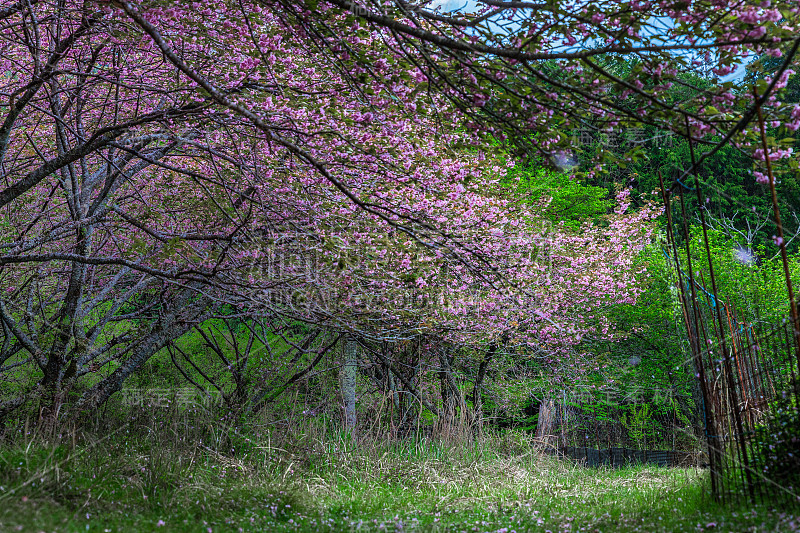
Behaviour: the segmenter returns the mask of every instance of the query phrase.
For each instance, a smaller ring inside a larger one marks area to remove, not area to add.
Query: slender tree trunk
[[[400,402],[399,395],[392,370],[387,365],[385,369],[387,376],[387,384],[390,396],[390,419],[392,439],[396,437],[397,429],[402,421],[402,412],[400,406]]]
[[[440,421],[446,426],[452,426],[455,416],[455,398],[453,398],[453,391],[450,383],[451,375],[450,377],[451,369],[446,353],[439,353],[439,368],[438,375],[440,383],[440,393],[442,401],[442,408]]]
[[[63,406],[66,402],[68,393],[77,371],[77,356],[81,351],[77,345],[73,349],[73,356],[69,358],[70,344],[71,340],[78,344],[80,339],[76,336],[82,326],[76,322],[76,314],[86,280],[87,266],[73,261],[67,291],[63,305],[53,321],[57,325],[41,384],[43,391],[43,404],[40,410],[39,424],[48,431],[55,430]],[[78,229],[76,243],[73,250],[76,255],[87,256],[91,249],[92,227]]]
[[[347,337],[343,344],[343,350],[344,362],[342,370],[341,383],[342,394],[344,405],[344,426],[349,429],[354,430],[357,424],[356,405],[356,378],[358,367],[358,343],[351,337]]]
[[[473,410],[473,428],[479,435],[482,431],[483,412],[482,409],[482,387],[488,367],[496,353],[497,349],[497,344],[491,344],[484,358],[480,363],[476,377],[472,394]]]
[[[400,398],[394,375],[391,369],[387,367],[389,387],[391,395],[391,399],[395,410],[399,413],[401,407],[400,402]]]

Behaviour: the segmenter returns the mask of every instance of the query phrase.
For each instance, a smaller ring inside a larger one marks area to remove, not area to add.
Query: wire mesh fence
[[[796,346],[790,320],[771,325],[761,322],[749,323],[741,319],[734,308],[717,301],[709,294],[692,305],[691,300],[685,309],[699,394],[674,390],[635,390],[622,395],[610,390],[587,393],[564,391],[540,402],[536,439],[548,451],[574,460],[586,466],[623,466],[633,464],[646,464],[658,466],[695,466],[707,468],[711,492],[716,499],[731,503],[750,501],[784,507],[800,507],[800,389],[796,365]],[[718,329],[713,320],[717,304],[727,330]]]
[[[706,282],[703,272],[693,268],[690,238],[685,224],[686,212],[682,190],[679,199],[684,220],[681,253],[672,230],[670,195],[662,189],[669,222],[667,234],[671,252],[666,254],[673,261],[694,373],[700,390],[698,403],[708,458],[710,489],[715,498],[725,503],[746,500],[780,506],[800,507],[800,410],[800,393],[798,389],[797,366],[800,362],[800,321],[788,319],[762,318],[755,307],[744,314],[717,292],[712,255],[704,225],[704,253],[710,286]],[[791,297],[791,308],[794,315],[795,305]]]
[[[694,415],[694,401],[691,396],[672,390],[647,389],[627,389],[623,395],[611,390],[584,393],[563,391],[561,396],[542,401],[539,408],[536,439],[546,449],[587,466],[623,466],[633,464],[648,464],[660,466],[677,466],[701,464],[705,461],[698,452],[699,437],[692,419]]]
[[[738,501],[744,499],[776,505],[800,506],[800,393],[797,376],[797,346],[790,319],[777,324],[751,323],[742,319],[733,307],[706,297],[697,303],[709,305],[687,305],[687,321],[693,340],[695,369],[703,392],[703,419],[709,457],[711,487],[714,495],[721,501]],[[721,328],[710,318],[717,313],[723,318]]]
[[[761,318],[757,305],[744,302],[750,309],[743,314],[719,293],[716,272],[720,259],[712,252],[706,215],[708,198],[702,194],[700,179],[695,175],[694,188],[679,180],[666,189],[660,175],[662,197],[667,217],[667,240],[670,250],[664,252],[673,262],[694,373],[701,392],[699,401],[709,465],[711,492],[719,500],[725,502],[751,501],[800,508],[800,384],[797,379],[800,366],[800,315],[794,292],[773,174],[767,157],[767,164],[776,231],[773,240],[779,247],[791,319]],[[696,197],[695,214],[702,230],[698,255],[691,252],[698,241],[690,236],[686,195]],[[764,150],[768,151],[763,115],[756,103]],[[692,163],[689,175],[697,171],[693,142],[689,141]],[[673,219],[673,205],[679,206],[680,224]],[[708,275],[708,284],[702,270]]]

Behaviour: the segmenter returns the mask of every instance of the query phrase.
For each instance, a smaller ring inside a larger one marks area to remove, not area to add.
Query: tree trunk
[[[344,427],[351,430],[355,429],[357,421],[356,408],[356,378],[358,367],[358,343],[351,337],[347,337],[343,344],[343,350],[344,362],[342,370],[341,383],[342,394],[344,406]]]
[[[535,437],[538,443],[547,448],[552,448],[556,447],[558,441],[558,437],[555,433],[558,417],[557,418],[558,411],[554,400],[550,399],[541,402],[539,410],[538,421]]]
[[[440,392],[442,403],[441,417],[440,420],[445,426],[452,426],[455,420],[456,402],[454,395],[457,391],[453,391],[450,382],[452,371],[446,354],[440,352],[439,357],[440,367],[438,373],[440,384]]]
[[[84,392],[78,401],[77,409],[87,411],[95,409],[104,403],[114,393],[121,390],[125,380],[168,343],[191,330],[195,324],[202,322],[212,316],[214,301],[205,296],[197,296],[195,289],[199,288],[197,283],[193,283],[173,298],[167,310],[163,311],[158,320],[140,340],[129,356],[116,370]]]
[[[482,386],[486,375],[487,369],[493,358],[497,350],[497,345],[493,343],[490,346],[484,358],[480,363],[476,377],[472,394],[473,410],[473,426],[476,433],[481,434],[482,430],[483,413],[482,400]]]
[[[77,372],[77,352],[70,357],[69,352],[70,341],[74,340],[76,345],[81,339],[74,337],[82,326],[76,323],[76,313],[85,288],[87,265],[74,261],[71,265],[71,271],[67,290],[62,307],[51,320],[57,324],[54,333],[54,339],[49,351],[47,363],[41,383],[43,391],[42,399],[44,404],[40,409],[39,425],[49,432],[54,431],[58,423],[59,416]],[[90,226],[78,228],[73,253],[78,256],[87,256],[92,250],[92,232]]]

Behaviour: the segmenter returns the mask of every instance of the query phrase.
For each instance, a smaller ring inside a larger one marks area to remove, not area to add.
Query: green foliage
[[[549,170],[533,162],[519,164],[510,171],[505,180],[508,184],[516,187],[517,193],[522,195],[529,203],[544,205],[543,214],[554,223],[563,222],[574,229],[578,229],[583,222],[595,219],[607,213],[613,203],[609,198],[609,191],[601,187],[588,185],[565,173]]]
[[[635,303],[616,306],[605,311],[625,338],[624,341],[600,342],[587,342],[585,347],[606,363],[593,376],[593,381],[599,385],[613,384],[618,395],[622,397],[632,397],[660,395],[685,397],[690,396],[693,372],[688,362],[683,325],[679,320],[680,310],[675,287],[675,273],[664,254],[661,244],[656,243],[644,250],[637,259],[637,265],[646,268],[648,276],[644,282],[643,291]]]
[[[627,336],[624,342],[586,344],[594,354],[605,354],[610,363],[596,378],[602,382],[612,379],[623,394],[633,384],[654,390],[673,391],[679,396],[691,395],[694,379],[687,339],[682,317],[678,279],[671,251],[663,241],[646,249],[637,260],[647,268],[648,277],[643,292],[635,304],[618,306],[605,312]],[[748,323],[776,324],[788,315],[789,307],[782,262],[773,243],[759,245],[755,249],[752,261],[746,262],[738,241],[719,230],[709,229],[708,234],[716,281],[721,301],[731,306]],[[701,228],[692,225],[690,232],[693,270],[698,282],[710,293],[711,287],[707,254],[704,248]],[[795,282],[800,281],[800,258],[792,254],[789,265]],[[688,270],[685,248],[680,244],[678,250],[684,281]],[[711,299],[698,287],[702,305],[711,310]]]
[[[771,242],[760,244],[750,251],[753,255],[753,261],[743,260],[743,255],[738,242],[720,230],[711,229],[707,231],[716,282],[722,303],[726,303],[736,308],[739,314],[751,322],[760,320],[772,325],[789,315],[789,306],[782,261],[780,257],[778,247]],[[710,269],[701,228],[694,226],[690,232],[690,241],[692,252],[692,261],[699,283],[705,282],[706,290],[711,291]],[[800,257],[795,254],[790,256],[790,272],[795,280],[800,279]],[[687,268],[685,251],[680,250],[680,259],[684,272]]]
[[[754,463],[757,469],[770,479],[780,483],[787,488],[800,486],[800,427],[800,408],[797,404],[797,399],[800,392],[800,381],[796,380],[781,395],[769,411],[767,420],[756,428],[752,441],[754,445],[752,450]]]
[[[636,442],[642,442],[649,437],[651,439],[655,437],[656,433],[653,415],[648,404],[641,404],[639,405],[633,404],[628,413],[623,413],[620,419],[622,425],[627,429],[629,438]]]

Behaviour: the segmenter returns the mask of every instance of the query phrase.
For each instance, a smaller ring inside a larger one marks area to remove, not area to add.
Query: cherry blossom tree
[[[681,106],[663,106],[658,97],[685,70],[705,61],[722,77],[746,53],[770,53],[787,58],[772,80],[759,89],[759,99],[775,126],[796,127],[798,113],[774,99],[774,90],[785,84],[797,47],[795,6],[783,1],[770,6],[747,2],[720,10],[721,2],[480,2],[476,13],[440,13],[427,2],[203,2],[54,2],[27,0],[0,9],[3,120],[0,130],[0,205],[5,232],[0,248],[0,315],[3,327],[0,376],[19,385],[0,404],[0,418],[32,399],[40,400],[44,418],[53,422],[72,395],[83,409],[101,404],[153,355],[206,318],[237,315],[298,320],[374,343],[425,338],[486,348],[507,341],[534,346],[558,359],[585,335],[613,335],[598,308],[636,299],[638,274],[631,259],[649,238],[656,209],[631,210],[624,189],[604,225],[587,225],[578,233],[561,226],[547,227],[536,206],[525,205],[499,183],[516,148],[553,160],[569,149],[567,132],[588,122],[603,129],[644,122],[675,131],[714,151],[709,134],[750,150],[750,97],[723,83],[716,91],[699,91]],[[606,65],[609,57],[627,57],[635,66],[622,78]]]
[[[275,55],[264,69],[240,75],[236,69],[259,65],[244,49],[237,63],[214,68],[212,74],[233,84],[223,90],[206,90],[164,59],[179,57],[163,51],[161,33],[145,34],[109,6],[32,4],[5,11],[9,47],[5,51],[7,105],[3,198],[7,240],[3,245],[3,373],[21,384],[18,394],[4,402],[6,412],[30,398],[43,398],[44,417],[54,419],[70,393],[79,393],[84,408],[102,403],[153,354],[203,320],[218,314],[226,306],[238,309],[257,303],[256,312],[299,316],[284,305],[264,308],[264,293],[292,294],[302,287],[295,278],[253,276],[259,252],[280,252],[283,243],[269,242],[269,234],[288,233],[290,247],[306,235],[323,239],[325,230],[348,225],[353,204],[419,241],[449,243],[444,232],[403,205],[410,193],[401,193],[396,204],[372,205],[368,199],[381,179],[399,188],[409,180],[422,178],[439,190],[479,170],[456,159],[434,160],[438,146],[468,142],[465,134],[443,132],[437,143],[420,141],[419,131],[435,126],[419,109],[414,116],[395,107],[373,122],[357,92],[352,99],[341,98],[351,86],[335,64],[325,64],[319,54],[302,65],[275,65]],[[239,42],[244,27],[257,22],[263,46],[281,42],[280,21],[243,19],[234,28],[220,11],[195,10],[199,17],[216,16],[227,33],[203,30],[193,35],[185,31],[192,17],[177,17],[156,7],[147,15],[162,22],[162,32],[181,31],[184,37],[180,58],[213,61],[221,47]],[[268,125],[230,109],[234,98],[245,96],[272,117]],[[281,57],[303,56],[288,43]],[[339,316],[327,324],[341,327],[348,322]],[[29,366],[43,377],[27,380]],[[347,188],[326,167],[340,172]]]

